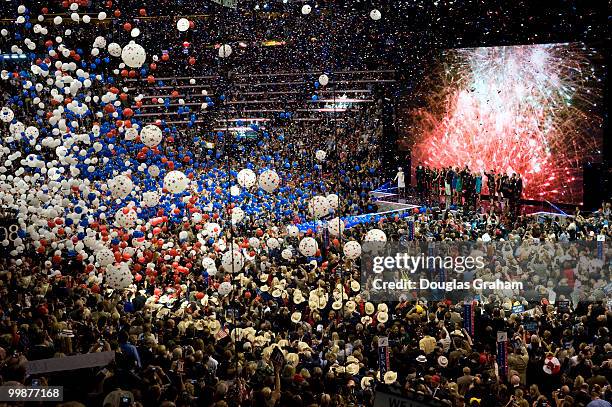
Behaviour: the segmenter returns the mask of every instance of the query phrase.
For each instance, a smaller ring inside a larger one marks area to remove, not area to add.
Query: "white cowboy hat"
[[[377,307],[377,310],[380,312],[388,312],[388,308],[387,304],[383,303],[379,303]]]
[[[360,383],[361,384],[361,388],[364,389],[371,386],[373,381],[374,381],[374,377],[367,376],[363,376]]]
[[[374,304],[370,302],[366,302],[364,308],[365,308],[365,312],[367,315],[371,315],[374,314],[375,310],[376,310]]]
[[[291,317],[291,321],[296,324],[299,323],[302,317],[302,313],[298,311],[297,311],[293,313],[292,313]]]
[[[298,305],[304,302],[305,300],[301,290],[297,289],[295,289],[293,295],[293,300],[294,304]]]
[[[345,307],[347,312],[352,313],[354,312],[356,308],[356,304],[355,301],[351,300],[350,300],[345,303]]]
[[[359,364],[355,363],[351,363],[346,366],[346,373],[350,375],[354,375],[358,374],[359,370]]]
[[[388,313],[386,312],[379,312],[376,317],[378,321],[378,322],[385,323],[388,321]]]
[[[384,375],[384,379],[383,379],[385,384],[392,384],[396,382],[397,378],[397,373],[393,371],[387,371]]]

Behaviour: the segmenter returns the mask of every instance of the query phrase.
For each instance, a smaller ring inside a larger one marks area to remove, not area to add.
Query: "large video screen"
[[[582,202],[583,194],[582,168],[586,162],[600,162],[603,137],[602,122],[602,94],[605,71],[602,55],[596,50],[579,43],[564,43],[455,49],[442,52],[428,71],[419,92],[422,96],[417,106],[410,109],[410,140],[413,166],[422,163],[434,168],[467,166],[474,172],[519,173],[524,179],[524,198],[578,204]]]

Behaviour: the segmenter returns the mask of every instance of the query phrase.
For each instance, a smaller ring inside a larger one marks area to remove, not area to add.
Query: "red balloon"
[[[132,26],[129,22],[125,22],[123,26],[124,30],[129,31],[131,31],[132,27]]]
[[[142,275],[140,274],[136,274],[134,278],[136,282],[140,282],[142,279]]]
[[[169,54],[167,53],[163,53],[162,58],[163,61],[168,61],[169,59]]]
[[[151,75],[150,74],[147,78],[147,82],[151,84],[155,82],[155,78]]]
[[[156,70],[157,66],[156,63],[151,63],[150,65],[150,69],[152,70]]]
[[[130,108],[125,108],[123,111],[124,118],[125,117],[129,117],[133,116],[134,113],[132,109]]]
[[[194,65],[196,63],[196,59],[194,57],[190,57],[188,62],[189,62],[190,65]]]
[[[114,16],[116,17],[120,17],[121,15],[121,11],[118,9],[117,8],[114,12]]]
[[[139,10],[139,14],[142,16],[146,16],[147,13],[145,9],[143,8],[142,8]]]

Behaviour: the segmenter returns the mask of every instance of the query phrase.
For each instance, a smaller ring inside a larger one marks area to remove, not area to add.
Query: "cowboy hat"
[[[305,342],[301,341],[299,341],[297,346],[298,350],[298,352],[302,352],[307,350],[311,350],[310,346]]]
[[[387,304],[383,303],[379,303],[377,307],[377,310],[380,312],[388,312],[388,308]]]
[[[393,371],[388,371],[384,374],[384,378],[383,379],[385,384],[390,384],[388,385],[395,383],[397,379],[397,373]]]
[[[438,365],[443,368],[446,368],[448,365],[448,360],[445,356],[441,355],[443,356],[439,356],[437,362],[438,360]]]
[[[365,312],[367,315],[371,315],[374,314],[375,310],[375,308],[374,304],[370,302],[366,302],[364,308],[365,308]]]
[[[355,301],[351,300],[350,300],[346,302],[345,306],[346,310],[348,313],[352,313],[355,311],[356,307],[356,305]]]
[[[386,312],[379,312],[376,317],[378,321],[378,322],[385,323],[388,321],[388,313]]]
[[[363,376],[360,383],[361,384],[361,388],[364,389],[371,386],[373,381],[374,381],[374,378],[370,376]]]
[[[297,289],[295,289],[293,295],[293,300],[294,304],[298,305],[304,302],[305,300],[301,290]]]
[[[361,318],[361,322],[364,326],[367,325],[371,324],[372,320],[372,317],[368,315],[365,316]]]
[[[358,374],[359,370],[359,364],[355,363],[351,363],[346,366],[346,373],[350,375],[354,375]]]
[[[297,311],[293,313],[292,313],[291,317],[291,321],[296,324],[299,323],[302,317],[302,313],[298,311]]]

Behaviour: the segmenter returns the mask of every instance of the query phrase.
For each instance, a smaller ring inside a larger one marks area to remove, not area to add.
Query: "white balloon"
[[[271,249],[275,249],[279,247],[280,245],[278,239],[271,237],[269,238],[268,238],[266,242],[266,246]]]
[[[134,208],[129,208],[125,207],[127,208],[122,208],[118,210],[115,214],[115,224],[119,227],[126,228],[131,228],[135,225],[137,218],[137,214]]]
[[[309,5],[304,5],[303,7],[302,5],[301,11],[303,15],[309,15],[312,10],[311,6]]]
[[[256,237],[251,237],[250,239],[249,237],[248,243],[251,248],[255,249],[259,248],[261,244],[260,240]]]
[[[114,57],[120,57],[122,52],[122,49],[120,45],[114,42],[113,42],[109,44],[108,43],[108,48],[107,48],[110,55]]]
[[[121,263],[117,266],[109,265],[106,272],[104,282],[107,287],[112,289],[123,290],[128,288],[132,284],[133,280],[133,276],[131,272],[127,263]]]
[[[204,257],[202,260],[202,267],[208,271],[212,269],[214,269],[216,272],[216,265],[214,260],[209,257]]]
[[[219,295],[224,296],[222,297],[226,296],[232,292],[233,288],[232,284],[231,283],[226,281],[226,282],[221,283],[218,288],[218,291]]]
[[[277,173],[273,170],[265,170],[259,177],[259,187],[265,191],[270,193],[274,191],[279,187],[280,183],[280,178]]]
[[[326,198],[328,202],[330,208],[334,210],[337,210],[339,205],[339,199],[338,195],[334,194],[329,194]]]
[[[370,15],[371,19],[376,21],[381,19],[381,13],[379,10],[375,9],[373,9],[370,13]]]
[[[328,222],[328,230],[331,236],[338,236],[342,234],[345,228],[345,225],[343,220],[338,217],[336,217]]]
[[[240,271],[244,265],[244,258],[241,252],[237,250],[229,250],[223,254],[221,262],[224,269],[228,272],[235,273]]]
[[[96,260],[101,267],[104,267],[109,265],[113,263],[115,260],[114,253],[109,249],[105,248],[96,252]]]
[[[228,57],[231,55],[232,51],[231,45],[225,44],[221,46],[220,47],[218,53],[219,57],[224,58]]]
[[[206,226],[206,230],[207,234],[211,237],[218,237],[222,230],[220,226],[216,223],[208,223]]]
[[[240,208],[235,206],[232,210],[231,217],[232,223],[235,224],[239,223],[243,220],[245,215],[244,211]]]
[[[187,31],[189,28],[189,20],[185,18],[182,18],[178,20],[176,24],[178,31],[183,32]]]
[[[141,141],[148,147],[154,147],[160,144],[163,138],[162,130],[158,126],[154,125],[147,125],[143,127],[140,133]]]
[[[364,240],[367,242],[386,242],[387,238],[385,232],[379,229],[370,229],[372,230],[368,231],[366,235]]]
[[[189,185],[190,181],[188,177],[184,173],[180,171],[172,171],[167,173],[163,181],[164,188],[165,188],[171,193],[176,194],[185,191]]]
[[[138,131],[135,127],[125,128],[124,138],[129,141],[134,140],[138,135]]]
[[[132,191],[134,186],[132,180],[128,177],[124,175],[119,175],[108,181],[108,185],[113,197],[122,199],[127,197]]]
[[[286,260],[290,260],[292,258],[293,254],[291,249],[287,248],[281,252],[281,257]]]
[[[361,246],[358,242],[354,241],[349,241],[344,245],[343,252],[348,259],[357,259],[361,254]]]
[[[154,191],[150,191],[143,193],[143,194],[141,202],[144,207],[152,207],[156,206],[159,202],[160,197],[158,193]]]
[[[293,225],[288,225],[287,228],[287,233],[289,237],[297,237],[299,233],[299,230],[297,226]]]
[[[329,82],[329,78],[326,74],[322,74],[321,76],[320,74],[318,81],[322,86],[326,86]]]
[[[159,176],[160,172],[160,169],[156,165],[152,165],[148,167],[148,171],[149,175],[155,178],[155,177]]]
[[[315,154],[316,159],[319,161],[324,161],[326,157],[326,152],[322,150],[317,150]]]
[[[237,180],[240,185],[241,186],[245,188],[249,188],[253,186],[257,181],[257,177],[255,173],[255,172],[250,169],[242,169],[237,175]]]
[[[321,218],[329,214],[329,205],[328,201],[326,197],[320,196],[314,196],[310,201],[308,205],[308,211],[310,216],[316,219]]]
[[[302,255],[306,257],[314,256],[316,253],[318,249],[318,245],[317,241],[313,238],[309,237],[305,237],[300,241],[299,246],[299,250]]]
[[[7,123],[12,121],[14,117],[14,113],[12,109],[8,107],[3,107],[0,111],[0,118],[3,122]]]
[[[123,47],[121,55],[123,62],[129,67],[134,68],[138,68],[142,66],[146,60],[146,52],[144,48],[140,45],[135,43],[130,43]]]
[[[137,28],[133,28],[130,32],[131,37],[134,38],[138,37],[140,34],[140,30]]]

